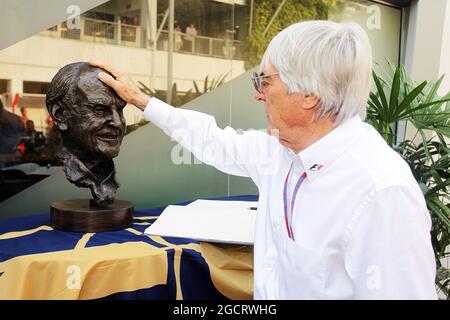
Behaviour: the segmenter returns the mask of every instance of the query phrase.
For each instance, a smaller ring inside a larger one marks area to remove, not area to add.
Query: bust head
[[[115,179],[115,169],[112,159],[119,154],[120,146],[126,129],[123,109],[126,104],[110,87],[102,83],[97,77],[98,73],[103,70],[93,67],[87,63],[80,62],[67,65],[60,69],[52,80],[47,92],[46,101],[47,108],[56,128],[60,131],[64,148],[57,157],[63,162],[67,179],[76,186],[90,188],[96,205],[103,206],[113,202],[118,185]]]
[[[46,102],[48,111],[54,122],[56,127],[61,133],[63,144],[69,152],[73,153],[83,161],[109,159],[116,157],[119,153],[121,142],[126,129],[123,109],[126,104],[112,89],[97,79],[97,74],[101,71],[105,71],[83,62],[68,64],[60,69],[52,80],[47,93]]]

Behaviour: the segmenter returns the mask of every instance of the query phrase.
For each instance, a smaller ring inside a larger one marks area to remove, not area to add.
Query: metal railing
[[[141,27],[139,26],[125,24],[118,22],[111,22],[107,21],[81,17],[80,22],[80,28],[69,28],[66,22],[63,22],[59,25],[51,28],[41,33],[41,34],[54,37],[87,41],[122,45],[136,47],[142,47],[143,45],[141,38]]]
[[[174,32],[174,51],[177,52],[205,56],[234,59],[242,59],[242,45],[240,41],[222,38],[216,38],[201,36],[188,36],[187,34],[179,32]],[[168,48],[168,31],[161,31],[161,32],[157,42],[157,49],[166,51]]]
[[[81,17],[79,29],[68,28],[66,21],[40,33],[43,35],[68,39],[72,39],[100,43],[114,44],[135,47],[145,47],[146,45],[141,36],[141,27],[133,25]],[[242,59],[242,43],[236,40],[225,38],[216,38],[201,36],[189,36],[180,32],[175,32],[174,37],[174,52],[221,58],[234,59]],[[168,31],[162,30],[157,41],[157,50],[168,51]]]

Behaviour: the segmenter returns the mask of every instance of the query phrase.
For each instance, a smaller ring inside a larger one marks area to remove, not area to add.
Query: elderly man
[[[430,239],[430,218],[423,196],[406,163],[391,149],[371,126],[363,122],[370,85],[372,60],[371,48],[366,33],[356,23],[336,23],[328,21],[309,21],[292,25],[276,35],[269,45],[262,60],[260,74],[252,75],[256,91],[255,98],[264,103],[270,135],[254,131],[238,134],[230,128],[219,129],[211,116],[187,110],[176,109],[156,99],[144,95],[125,74],[101,63],[92,63],[111,72],[114,77],[100,72],[99,78],[114,89],[123,99],[144,111],[144,116],[191,151],[199,158],[227,173],[251,177],[258,187],[260,193],[257,217],[254,255],[254,298],[259,299],[435,299],[435,262]],[[248,162],[238,150],[247,150],[258,159],[263,157],[274,164],[270,175],[259,165],[265,161]],[[223,148],[233,163],[225,164],[208,151],[213,144]],[[261,151],[266,143],[272,144],[271,155]],[[185,135],[175,134],[182,129]]]
[[[127,105],[113,90],[98,80],[97,76],[101,69],[92,67],[89,63],[78,62],[70,64],[60,69],[53,79],[49,87],[46,98],[47,109],[61,135],[64,147],[58,157],[64,164],[64,170],[69,181],[79,187],[87,187],[91,189],[92,195],[97,206],[104,206],[113,202],[118,185],[115,179],[115,168],[112,159],[118,155],[123,136],[126,129],[123,108]]]

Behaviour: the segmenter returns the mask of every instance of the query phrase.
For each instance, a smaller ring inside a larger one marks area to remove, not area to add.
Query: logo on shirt
[[[319,164],[315,164],[311,166],[308,170],[313,171],[317,171],[323,168],[323,165]]]

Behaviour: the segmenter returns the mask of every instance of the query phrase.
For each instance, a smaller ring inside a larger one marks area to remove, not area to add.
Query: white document
[[[215,201],[209,205],[204,200],[197,204],[186,206],[179,206],[173,205],[169,206],[162,212],[160,216],[151,226],[146,229],[144,233],[150,235],[165,236],[187,238],[203,241],[234,244],[253,245],[256,219],[256,210],[248,208],[255,208],[258,202],[247,202],[245,203],[224,205],[221,203],[229,201]]]
[[[256,201],[231,201],[211,200],[207,200],[199,199],[188,204],[187,206],[190,207],[198,207],[219,208],[242,209],[247,209],[256,210],[258,202]]]

